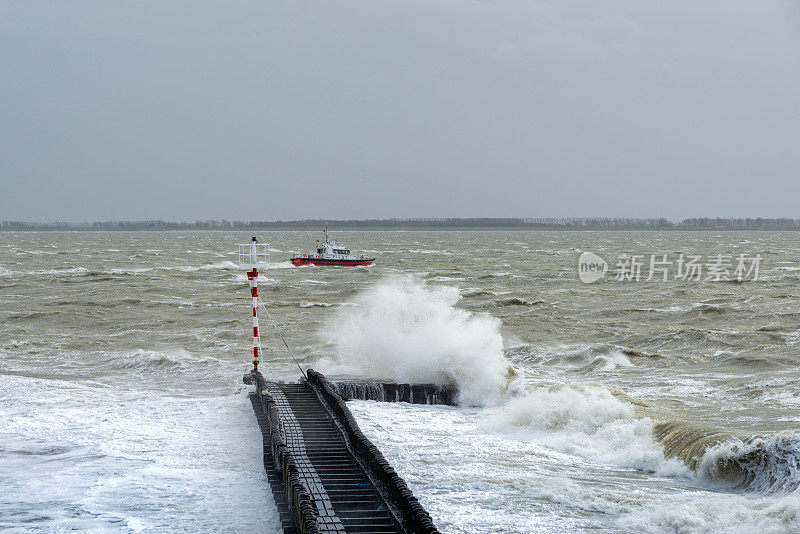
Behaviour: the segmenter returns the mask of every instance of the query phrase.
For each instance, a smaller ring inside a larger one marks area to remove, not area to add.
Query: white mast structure
[[[258,308],[259,304],[257,280],[258,274],[258,268],[267,268],[267,248],[266,244],[259,244],[256,237],[254,235],[250,244],[240,244],[238,248],[239,266],[241,268],[248,269],[247,276],[249,282],[252,301],[253,333],[253,370],[258,372],[258,365],[261,355],[261,345],[258,318]]]

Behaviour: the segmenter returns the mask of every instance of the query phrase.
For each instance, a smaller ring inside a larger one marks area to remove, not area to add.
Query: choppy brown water
[[[413,362],[436,360],[424,350],[466,350],[456,364],[492,351],[492,345],[470,352],[457,340],[502,336],[501,355],[525,381],[518,395],[483,408],[439,409],[354,403],[366,429],[404,473],[446,532],[519,532],[587,529],[697,532],[759,528],[768,531],[800,530],[798,431],[800,328],[800,235],[795,233],[619,232],[344,232],[335,235],[356,251],[369,251],[379,258],[373,267],[352,269],[295,268],[285,261],[292,252],[309,250],[318,235],[305,231],[260,235],[275,252],[260,279],[261,295],[303,364],[333,369],[348,363],[376,376],[400,372],[413,375]],[[249,358],[247,282],[232,253],[250,234],[218,232],[110,233],[0,233],[0,414],[8,423],[0,431],[0,461],[5,489],[0,491],[0,526],[60,528],[165,529],[253,528],[235,517],[259,512],[266,523],[275,519],[259,504],[268,499],[250,441],[255,437],[240,380]],[[762,254],[760,280],[741,283],[669,280],[583,284],[577,278],[578,255],[592,250],[613,264],[619,254]],[[277,377],[292,378],[297,374],[275,337],[268,337],[266,370]],[[381,337],[365,331],[357,344],[342,328],[351,313],[367,313],[363,328],[384,329],[393,346],[381,351]],[[203,462],[195,466],[174,445],[187,439]],[[55,467],[62,490],[31,480]],[[217,464],[219,427],[227,428],[227,462]],[[190,406],[205,415],[183,430],[181,415]],[[413,330],[433,315],[438,322],[435,331]],[[370,295],[382,295],[382,309],[370,311]],[[394,364],[371,354],[375,351],[396,354]],[[416,360],[402,351],[404,343],[423,359]],[[365,352],[350,360],[343,348]],[[398,317],[410,329],[397,332]],[[408,355],[405,369],[394,365]],[[209,490],[195,489],[201,479]],[[127,384],[123,394],[112,386]]]

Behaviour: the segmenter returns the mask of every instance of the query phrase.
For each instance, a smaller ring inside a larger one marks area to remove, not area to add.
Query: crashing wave
[[[410,277],[388,278],[355,297],[353,301],[358,306],[338,307],[325,332],[326,336],[333,334],[337,344],[338,357],[335,361],[323,360],[319,363],[324,372],[349,373],[404,382],[457,384],[461,403],[473,405],[490,405],[501,401],[516,377],[516,373],[505,358],[499,320],[486,314],[477,314],[455,307],[461,297],[457,288],[449,286],[429,285]]]
[[[707,428],[678,421],[655,423],[653,430],[654,437],[663,445],[665,456],[679,458],[698,475],[718,484],[761,492],[771,492],[792,491],[800,487],[800,434],[784,432],[765,437],[757,436],[741,439],[724,430]]]

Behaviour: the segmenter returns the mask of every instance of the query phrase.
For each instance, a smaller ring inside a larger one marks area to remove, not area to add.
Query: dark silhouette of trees
[[[691,218],[676,222],[663,218],[402,218],[386,219],[363,219],[341,220],[316,219],[281,221],[250,221],[200,220],[193,222],[179,222],[158,220],[82,222],[48,222],[0,221],[0,230],[226,230],[242,230],[317,229],[327,226],[339,229],[540,229],[567,230],[800,230],[800,219],[778,218]]]

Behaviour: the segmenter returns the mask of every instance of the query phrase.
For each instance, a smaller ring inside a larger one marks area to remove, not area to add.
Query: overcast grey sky
[[[206,219],[369,218],[429,216],[779,216],[800,217],[800,1],[563,1],[406,0],[322,1],[5,1],[0,2],[0,220]]]

